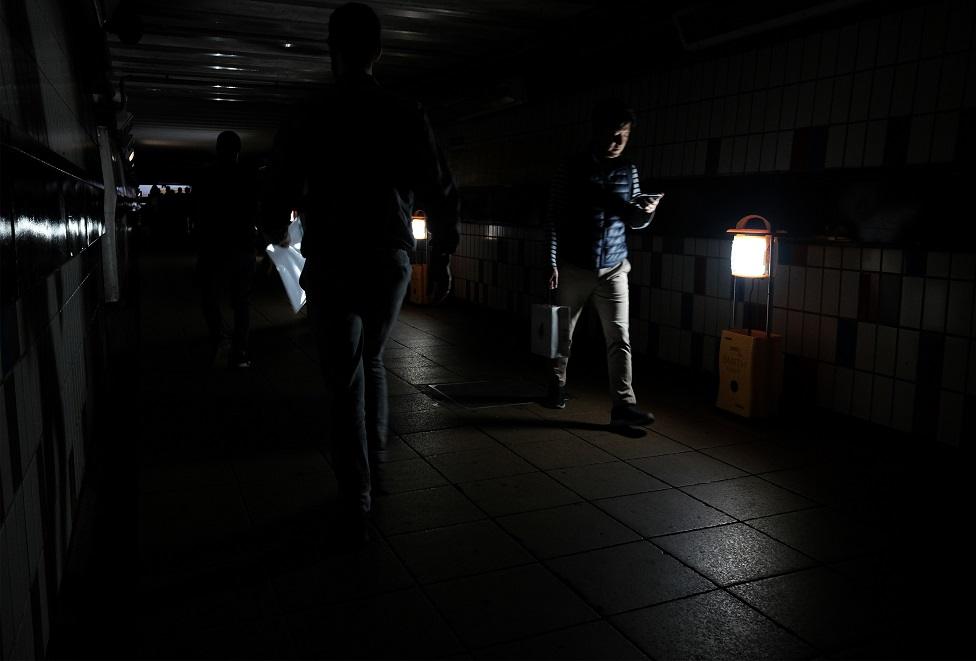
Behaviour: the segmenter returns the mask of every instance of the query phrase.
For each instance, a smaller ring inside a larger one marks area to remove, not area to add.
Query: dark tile
[[[725,585],[772,576],[808,567],[814,564],[813,560],[777,541],[743,524],[731,524],[656,538],[654,542],[717,584]]]
[[[515,452],[540,469],[547,470],[617,461],[615,457],[585,441],[575,437],[520,445],[513,448]]]
[[[929,332],[924,332],[920,334],[919,343],[917,369],[917,382],[919,386],[936,387],[941,387],[944,364],[944,355],[945,335]]]
[[[427,583],[487,572],[533,562],[533,557],[495,523],[485,520],[394,536],[389,539],[390,543],[419,582]]]
[[[839,318],[837,325],[836,356],[837,364],[844,367],[853,368],[856,357],[857,335],[857,321],[853,319],[849,319]]]
[[[673,486],[679,487],[728,479],[747,475],[742,470],[708,456],[700,452],[687,452],[632,460],[631,464]]]
[[[421,458],[385,463],[376,469],[381,476],[383,488],[387,493],[394,494],[424,489],[448,484],[448,480],[425,460]]]
[[[499,518],[497,522],[518,539],[527,548],[538,557],[547,558],[600,548],[637,540],[639,536],[589,503],[577,503],[556,508],[529,512]]]
[[[605,621],[597,621],[576,626],[512,643],[489,647],[475,652],[473,658],[482,659],[591,659],[597,660],[626,659],[647,659],[645,655],[629,641]]]
[[[540,509],[545,509],[580,501],[578,496],[544,473],[529,473],[527,474],[469,483],[460,486],[461,490],[491,516],[498,516]]]
[[[724,524],[733,522],[731,518],[675,489],[650,493],[618,497],[599,501],[594,504],[645,537],[652,537]]]
[[[390,413],[390,426],[397,434],[404,435],[417,432],[437,430],[464,426],[469,422],[462,416],[446,408],[438,408],[425,411],[418,411],[394,413]]]
[[[611,621],[654,659],[805,659],[815,656],[816,651],[771,621],[723,591],[715,591],[613,617]]]
[[[729,590],[775,621],[781,624],[821,650],[836,651],[871,638],[885,612],[882,604],[857,591],[839,575],[823,568],[817,568],[733,587]]]
[[[590,500],[666,489],[667,485],[626,463],[618,461],[611,463],[604,463],[549,471],[550,475],[583,497]]]
[[[485,518],[484,514],[461,493],[455,487],[445,486],[430,489],[375,498],[373,504],[372,519],[377,527],[388,535],[445,526]]]
[[[461,652],[463,648],[443,618],[436,611],[420,590],[412,589],[368,599],[345,603],[339,606],[297,614],[288,618],[288,625],[295,638],[299,656],[305,658],[441,658]]]
[[[513,452],[497,443],[493,442],[495,446],[435,455],[428,458],[430,462],[453,483],[470,482],[533,472],[537,469]]]
[[[764,441],[704,449],[703,453],[739,468],[750,473],[758,473],[803,465],[811,460],[810,452],[807,448],[789,446],[781,443]]]
[[[385,544],[373,540],[364,549],[342,553],[340,549],[331,549],[317,556],[314,552],[290,554],[289,562],[270,568],[270,582],[275,594],[276,603],[285,613],[302,611],[404,589],[413,586],[415,582],[401,562]]]
[[[824,562],[833,562],[866,554],[883,544],[886,537],[881,531],[868,528],[863,521],[857,521],[833,509],[819,508],[777,515],[750,521],[749,525],[809,556]]]
[[[637,542],[552,560],[547,564],[577,591],[602,615],[612,614],[665,602],[714,589],[714,585],[649,542]]]
[[[721,511],[741,520],[783,513],[807,508],[813,506],[812,502],[757,477],[749,476],[705,484],[684,487],[683,491]]]
[[[535,635],[597,619],[596,614],[574,593],[540,565],[531,565],[428,586],[428,594],[441,613],[445,614],[453,628],[468,646],[480,647]]]
[[[688,446],[663,435],[649,431],[644,437],[630,437],[617,433],[602,431],[581,431],[577,433],[596,446],[620,459],[626,460],[650,456],[655,456],[687,451]]]
[[[472,427],[455,427],[455,428],[409,434],[403,435],[403,440],[420,455],[425,456],[498,446],[497,442],[485,433]]]

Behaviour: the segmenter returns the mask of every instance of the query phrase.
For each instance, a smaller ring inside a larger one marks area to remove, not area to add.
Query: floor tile
[[[717,459],[737,467],[749,473],[760,473],[802,466],[811,462],[812,453],[796,448],[772,442],[758,442],[703,449],[704,453]]]
[[[545,509],[580,501],[578,496],[544,473],[529,473],[514,476],[463,484],[459,487],[470,499],[491,516],[499,516],[540,509]]]
[[[549,471],[550,475],[586,499],[595,499],[649,492],[669,488],[666,484],[624,462],[616,461],[612,463],[604,463]]]
[[[655,543],[714,582],[723,586],[803,569],[814,564],[812,559],[743,524],[734,524],[725,526],[697,530],[655,539]]]
[[[606,615],[646,607],[714,589],[715,585],[681,563],[650,542],[636,542],[550,560],[546,564],[571,585],[600,613]]]
[[[424,456],[491,447],[495,447],[499,444],[485,433],[472,427],[457,427],[453,428],[435,431],[406,434],[402,439],[418,453]]]
[[[454,487],[447,486],[375,498],[373,504],[372,521],[383,533],[389,535],[445,526],[484,518],[484,514],[469,500]]]
[[[724,524],[731,523],[733,519],[675,489],[649,493],[618,497],[599,501],[595,504],[615,518],[632,528],[645,537],[652,537]]]
[[[543,470],[548,470],[616,461],[615,457],[585,441],[574,436],[560,440],[553,440],[521,444],[512,447],[515,452],[537,467]]]
[[[453,410],[443,407],[424,411],[390,413],[390,427],[401,436],[416,432],[431,431],[465,426],[468,422],[466,419]]]
[[[547,441],[558,441],[571,442],[579,440],[579,437],[554,424],[545,424],[536,417],[532,417],[521,424],[510,424],[518,421],[505,421],[507,424],[487,424],[483,421],[480,426],[484,431],[502,443],[511,447],[524,444],[535,444]]]
[[[835,510],[824,507],[750,520],[749,525],[805,554],[823,562],[835,562],[871,553],[879,549],[882,540],[886,537],[881,530],[869,526],[861,521],[857,521]]]
[[[740,520],[772,515],[812,507],[814,503],[759,478],[751,476],[685,487],[682,490],[692,496]]]
[[[512,451],[493,441],[494,446],[429,456],[428,461],[453,483],[470,482],[533,472],[537,472],[535,468]]]
[[[615,545],[640,539],[635,533],[589,503],[576,503],[556,508],[527,512],[498,518],[498,523],[515,537],[539,558],[546,558]]]
[[[593,610],[548,571],[538,564],[428,586],[430,597],[461,637],[462,641],[473,647],[481,647],[525,637],[597,619]]]
[[[388,540],[406,565],[421,583],[427,583],[487,572],[534,561],[531,555],[494,522],[485,520],[394,536]]]
[[[674,454],[630,460],[630,464],[673,486],[680,487],[711,482],[744,476],[746,472],[719,461],[699,452],[685,452]]]
[[[757,609],[797,634],[806,641],[825,651],[836,651],[870,637],[885,615],[882,605],[869,599],[866,593],[858,592],[840,576],[822,567],[736,586],[729,590]]]
[[[608,623],[604,621],[595,621],[512,643],[489,647],[475,652],[474,659],[578,659],[609,660],[613,659],[632,660],[648,658],[643,653]]]
[[[629,460],[637,458],[662,455],[688,451],[689,447],[652,431],[642,438],[630,438],[616,433],[579,431],[579,435],[605,451],[621,459]]]
[[[429,488],[449,484],[445,477],[428,463],[426,459],[419,458],[385,463],[377,466],[383,488],[388,494],[393,494]]]
[[[419,590],[411,589],[288,616],[287,622],[296,639],[299,656],[317,658],[424,658],[444,657],[464,651],[462,646],[444,620]]]
[[[816,657],[815,650],[741,602],[723,591],[715,591],[613,617],[611,621],[652,658],[665,659],[808,659]]]

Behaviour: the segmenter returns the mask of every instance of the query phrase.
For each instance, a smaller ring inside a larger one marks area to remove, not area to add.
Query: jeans
[[[606,344],[610,392],[614,405],[636,405],[636,398],[632,385],[632,354],[629,336],[629,301],[628,274],[631,267],[627,259],[611,268],[595,271],[579,268],[568,264],[559,266],[559,286],[555,304],[570,307],[570,343],[582,310],[588,301],[592,300],[600,319]],[[553,360],[554,375],[560,386],[566,385],[569,356]]]
[[[216,345],[224,335],[224,323],[220,308],[220,293],[226,288],[230,296],[234,319],[232,338],[232,353],[236,356],[243,355],[247,350],[250,321],[249,309],[251,292],[255,273],[255,258],[253,252],[243,252],[201,258],[198,264],[198,271],[202,293],[202,305],[204,315],[212,342]]]
[[[371,507],[370,458],[385,448],[388,422],[388,397],[383,351],[390,332],[396,321],[410,281],[411,267],[408,254],[403,249],[371,252],[353,266],[336,262],[329,263],[320,257],[309,257],[300,280],[306,291],[308,311],[324,377],[331,391],[331,447],[333,468],[337,479],[340,504],[345,509],[360,509],[368,513]]]

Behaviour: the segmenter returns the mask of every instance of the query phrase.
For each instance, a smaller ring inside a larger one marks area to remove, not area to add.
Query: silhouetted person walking
[[[609,100],[600,103],[594,110],[592,120],[593,137],[588,151],[567,158],[558,169],[552,182],[547,219],[551,264],[550,289],[558,289],[557,304],[570,308],[570,340],[583,308],[590,300],[594,304],[602,325],[606,346],[612,405],[610,419],[612,425],[643,425],[653,422],[653,416],[639,409],[632,385],[632,361],[629,334],[629,303],[628,274],[630,270],[626,240],[626,229],[643,229],[651,223],[659,198],[641,195],[639,175],[636,166],[620,158],[635,123],[634,113],[621,103]],[[554,359],[547,404],[556,408],[566,407],[567,357]]]
[[[226,290],[230,295],[234,318],[229,361],[231,367],[249,367],[248,338],[250,322],[250,296],[255,270],[255,246],[257,234],[258,204],[255,175],[239,163],[241,140],[234,131],[224,131],[218,136],[216,144],[216,162],[204,171],[193,187],[193,200],[195,204],[195,225],[198,256],[197,270],[201,288],[203,309],[214,355],[226,337],[220,306],[221,294]]]
[[[272,190],[276,199],[266,207],[281,222],[292,208],[299,209],[304,225],[302,251],[307,260],[301,280],[324,374],[332,392],[332,460],[338,483],[343,530],[349,540],[359,544],[368,538],[367,515],[371,507],[371,486],[378,455],[387,441],[388,400],[383,350],[409,285],[411,267],[408,252],[416,248],[411,229],[411,212],[420,204],[426,210],[431,233],[431,263],[428,270],[436,301],[446,296],[450,287],[449,259],[459,240],[457,192],[424,113],[417,103],[393,95],[379,86],[371,73],[381,54],[380,22],[373,10],[364,4],[350,3],[337,8],[330,17],[328,41],[336,86],[310,106],[293,130],[279,134]]]

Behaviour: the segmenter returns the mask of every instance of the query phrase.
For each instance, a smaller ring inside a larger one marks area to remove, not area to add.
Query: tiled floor
[[[543,363],[524,352],[523,327],[471,308],[405,308],[387,351],[394,435],[383,468],[388,495],[376,498],[372,542],[361,554],[342,553],[329,544],[327,526],[335,495],[335,481],[323,453],[325,393],[307,326],[281,303],[274,280],[260,281],[255,302],[252,370],[230,371],[205,365],[200,320],[185,258],[149,254],[144,263],[139,564],[137,613],[141,657],[698,658],[865,658],[967,656],[971,606],[971,557],[962,532],[972,517],[963,465],[934,448],[867,434],[812,415],[760,427],[729,418],[649,366],[638,368],[637,394],[659,419],[649,431],[622,435],[606,429],[608,407],[599,360],[580,359],[571,370],[571,403],[563,412],[533,403],[474,409],[434,399],[424,385],[457,382],[541,381]]]

